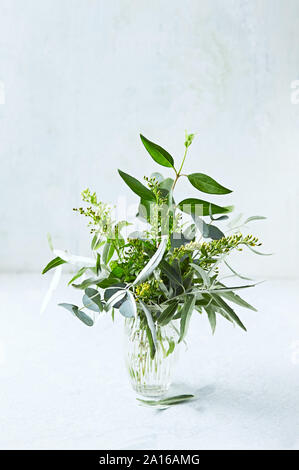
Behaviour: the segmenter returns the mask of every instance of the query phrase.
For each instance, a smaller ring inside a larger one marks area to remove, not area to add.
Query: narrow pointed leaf
[[[147,321],[148,327],[150,331],[153,343],[156,350],[157,343],[157,339],[156,330],[153,319],[151,313],[143,302],[139,300],[139,302],[146,317]]]
[[[203,307],[205,310],[208,316],[208,317],[212,331],[213,335],[214,334],[216,326],[216,310],[211,304]]]
[[[211,294],[216,303],[225,311],[234,322],[244,330],[247,331],[246,328],[241,321],[234,311],[220,296],[221,295]]]
[[[252,216],[248,218],[247,218],[244,223],[244,225],[252,221],[259,220],[264,220],[268,218],[264,216]]]
[[[151,201],[155,201],[156,199],[154,194],[147,188],[135,178],[120,170],[118,170],[119,173],[122,178],[125,182],[135,194],[136,194],[141,198],[145,200]]]
[[[158,318],[158,323],[162,326],[164,326],[170,322],[173,317],[174,313],[175,314],[178,304],[177,302],[173,302],[163,310]]]
[[[206,287],[210,287],[211,283],[210,277],[209,276],[207,272],[202,268],[196,264],[194,263],[189,264],[193,267],[200,276],[202,279]]]
[[[185,302],[183,307],[181,311],[180,332],[179,342],[183,341],[185,339],[188,329],[191,316],[192,315],[196,299],[195,296],[188,296],[187,300]]]
[[[76,280],[82,276],[86,271],[89,268],[85,267],[83,267],[78,270],[78,271],[72,278],[68,283],[68,285],[70,285]]]
[[[242,279],[245,280],[253,281],[253,279],[248,277],[246,277],[240,274],[233,269],[227,262],[228,261],[224,261],[225,264],[233,274]]]
[[[48,271],[62,264],[66,263],[66,261],[59,257],[56,257],[48,263],[44,269],[43,268],[42,274],[44,274]]]
[[[164,149],[160,146],[152,142],[145,137],[141,134],[140,135],[141,141],[148,152],[153,159],[155,161],[159,164],[166,167],[174,167],[174,161],[172,156]]]

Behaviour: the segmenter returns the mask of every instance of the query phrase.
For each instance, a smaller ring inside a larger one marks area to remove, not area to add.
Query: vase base
[[[140,395],[144,397],[153,397],[151,398],[157,397],[157,398],[162,396],[168,391],[169,387],[169,385],[165,386],[157,385],[146,385],[132,384],[134,391]]]

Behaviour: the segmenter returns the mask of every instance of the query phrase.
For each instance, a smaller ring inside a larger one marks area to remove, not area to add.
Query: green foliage
[[[88,326],[93,325],[93,320],[85,311],[92,311],[94,316],[111,309],[113,318],[118,313],[127,318],[138,318],[148,344],[150,356],[154,358],[161,328],[169,324],[177,333],[180,342],[185,340],[193,310],[206,315],[214,334],[218,315],[246,330],[241,320],[232,308],[231,303],[256,312],[256,309],[234,292],[255,286],[255,284],[227,286],[219,278],[223,270],[244,280],[248,278],[237,273],[226,260],[232,252],[241,252],[244,247],[258,254],[264,254],[255,249],[261,245],[255,236],[241,234],[239,229],[254,221],[263,220],[262,216],[249,216],[241,226],[240,218],[225,229],[224,224],[234,207],[213,203],[200,199],[187,197],[177,204],[175,200],[175,187],[180,178],[187,177],[192,186],[199,191],[224,197],[232,191],[202,172],[183,174],[182,170],[190,147],[196,134],[186,134],[184,155],[177,169],[173,157],[164,149],[141,135],[142,144],[155,162],[173,172],[172,177],[154,173],[149,177],[144,177],[145,184],[119,169],[119,173],[125,184],[141,199],[137,216],[148,223],[143,232],[134,232],[125,238],[122,230],[129,225],[126,220],[117,221],[113,220],[111,207],[98,200],[96,193],[87,189],[81,193],[85,206],[74,210],[88,218],[88,225],[93,235],[91,243],[92,259],[88,258],[73,276],[69,284],[84,291],[81,308],[71,304],[60,304]],[[57,256],[44,268],[43,273],[67,262]],[[176,344],[173,338],[169,338],[164,353],[166,357],[174,351]],[[168,404],[181,402],[181,397],[166,399]]]
[[[50,261],[43,270],[42,273],[43,274],[44,274],[48,271],[59,266],[60,265],[66,263],[66,261],[65,261],[59,257],[56,257],[56,258]]]

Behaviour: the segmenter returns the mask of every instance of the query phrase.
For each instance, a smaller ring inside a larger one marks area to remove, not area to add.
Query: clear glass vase
[[[157,339],[156,353],[153,359],[151,358],[150,347],[145,328],[141,327],[139,319],[135,320],[130,318],[125,320],[125,361],[132,387],[137,393],[146,397],[158,397],[166,393],[170,387],[178,358],[179,348],[178,342],[179,334],[174,322],[170,322],[165,326],[160,326],[156,325]]]

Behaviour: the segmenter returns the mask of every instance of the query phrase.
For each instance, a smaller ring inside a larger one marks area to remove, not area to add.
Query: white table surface
[[[247,334],[220,318],[213,338],[206,318],[195,312],[191,321],[188,342],[189,350],[181,355],[172,393],[194,393],[198,400],[162,411],[153,410],[138,406],[134,394],[129,385],[123,362],[123,335],[121,318],[112,324],[110,316],[103,314],[94,328],[87,328],[66,311],[55,305],[59,302],[73,302],[79,295],[73,289],[65,287],[66,279],[62,280],[45,313],[41,315],[38,310],[51,278],[50,272],[48,278],[35,275],[0,275],[1,322],[0,335],[0,449],[254,449],[299,449],[299,281],[271,281],[245,292],[246,298],[260,309],[258,313],[239,308],[238,312],[249,330]]]

